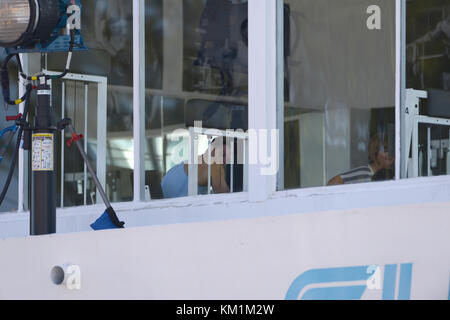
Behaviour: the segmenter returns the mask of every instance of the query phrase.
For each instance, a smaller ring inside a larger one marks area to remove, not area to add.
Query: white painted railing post
[[[249,130],[256,130],[257,134],[249,134],[250,153],[257,149],[258,155],[250,155],[250,159],[258,159],[257,163],[250,163],[248,180],[249,188],[249,199],[253,202],[265,200],[276,191],[276,175],[261,175],[262,169],[267,166],[260,162],[260,150],[265,150],[270,153],[271,131],[276,129],[277,121],[277,40],[276,34],[277,0],[248,0],[249,30]],[[265,135],[260,135],[260,130],[267,130]]]
[[[405,177],[402,172],[406,173],[406,169],[401,161],[401,153],[404,146],[401,139],[406,139],[406,137],[401,138],[402,133],[401,126],[404,125],[404,121],[402,111],[402,104],[406,103],[405,97],[406,71],[405,67],[406,47],[405,49],[406,41],[406,1],[402,0],[396,0],[396,44],[396,78],[395,82],[396,88],[395,92],[396,97],[395,118],[395,146],[396,144],[395,153],[395,167],[398,168],[395,172],[395,179],[398,180]]]
[[[144,0],[133,0],[133,89],[133,127],[134,149],[134,202],[140,202],[145,200],[145,163],[144,159],[145,147],[145,4]]]

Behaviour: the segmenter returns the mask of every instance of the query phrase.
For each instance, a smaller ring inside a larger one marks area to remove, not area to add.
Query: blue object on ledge
[[[117,229],[119,229],[119,227],[114,224],[110,218],[107,212],[105,211],[94,223],[90,225],[92,229],[97,231],[98,230]]]

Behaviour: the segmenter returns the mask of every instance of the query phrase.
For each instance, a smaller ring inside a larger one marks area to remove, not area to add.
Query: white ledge
[[[247,193],[225,194],[140,202],[115,203],[113,206],[120,219],[126,222],[126,227],[133,227],[228,220],[263,217],[274,217],[293,214],[312,213],[340,210],[348,210],[399,206],[407,204],[436,203],[448,201],[450,193],[450,176],[440,176],[381,182],[282,191],[274,193],[268,200],[257,202],[249,202]],[[103,205],[88,206],[57,209],[57,229],[59,233],[90,231],[90,224],[106,210]],[[19,237],[27,236],[29,228],[29,212],[0,214],[0,238]]]

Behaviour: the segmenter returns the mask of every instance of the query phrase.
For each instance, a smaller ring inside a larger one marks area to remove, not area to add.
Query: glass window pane
[[[107,125],[106,184],[105,191],[111,202],[132,201],[132,195],[134,158],[133,137],[133,32],[132,1],[109,0],[83,1],[82,20],[82,37],[89,51],[73,53],[70,72],[88,75],[95,75],[107,77],[108,81],[107,98]],[[84,93],[80,94],[84,89],[83,83],[75,85],[68,83],[66,87],[66,106],[77,105],[72,111],[67,110],[66,116],[74,117],[75,128],[82,133],[84,129]],[[97,120],[96,115],[97,97],[96,86],[89,85],[88,134],[88,155],[95,165]],[[64,195],[64,206],[84,204],[84,178],[68,177],[65,183],[72,192]],[[54,71],[62,70],[66,62],[66,54],[48,54],[48,69]],[[66,172],[78,171],[84,167],[78,155],[68,158],[68,153],[64,164]],[[87,204],[97,201],[91,191],[95,189],[90,178],[87,182]],[[53,99],[57,106],[61,104],[61,94],[57,100]],[[60,194],[60,183],[58,179],[58,189]],[[70,166],[69,161],[77,162]]]
[[[52,82],[52,104],[56,119],[67,118],[71,118],[73,122],[74,127],[78,134],[83,134],[82,145],[94,170],[96,170],[97,161],[97,84],[78,81],[68,81],[65,80]],[[56,168],[57,194],[57,206],[66,207],[95,204],[97,195],[96,188],[92,178],[86,169],[87,182],[85,186],[85,173],[84,162],[77,148],[71,144],[70,148],[66,141],[71,139],[72,133],[67,129],[60,135],[56,135],[56,158],[58,164]],[[61,187],[61,174],[64,174],[64,185]],[[61,162],[64,167],[61,171]],[[64,106],[64,115],[62,109]]]
[[[281,144],[284,154],[284,189],[313,187],[394,179],[395,126],[395,0],[377,1],[377,6],[373,6],[373,0],[284,0],[284,35],[284,116],[284,140]]]
[[[406,80],[404,125],[407,130],[404,137],[405,151],[404,157],[409,161],[404,163],[403,177],[431,176],[446,175],[450,173],[449,135],[450,129],[450,32],[450,4],[448,0],[439,0],[421,1],[414,0],[406,2]],[[419,125],[412,125],[416,121]]]
[[[151,199],[156,199],[188,196],[190,146],[198,142],[197,156],[207,159],[207,151],[213,140],[219,141],[220,135],[204,133],[191,136],[189,130],[196,122],[200,123],[203,130],[216,129],[224,131],[228,129],[246,131],[248,124],[247,108],[248,90],[247,8],[247,1],[211,0],[146,0],[146,24],[146,151],[145,156],[146,166],[145,181]],[[243,169],[236,164],[231,171],[231,164],[225,163],[211,166],[199,164],[197,168],[198,174],[197,180],[199,193],[208,194],[208,173],[211,186],[210,193],[220,193],[231,192],[231,188],[220,188],[218,182],[223,182],[230,186],[232,181],[238,184],[243,178]],[[237,184],[233,192],[242,191]]]

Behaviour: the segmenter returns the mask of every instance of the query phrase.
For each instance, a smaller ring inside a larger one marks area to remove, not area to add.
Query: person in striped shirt
[[[356,183],[371,182],[376,174],[382,170],[389,172],[393,172],[391,169],[394,163],[394,158],[390,156],[388,152],[385,148],[387,144],[385,140],[382,144],[379,135],[376,135],[371,138],[369,145],[369,156],[370,164],[356,168],[349,171],[336,176],[329,181],[328,184],[329,185],[351,184]]]

